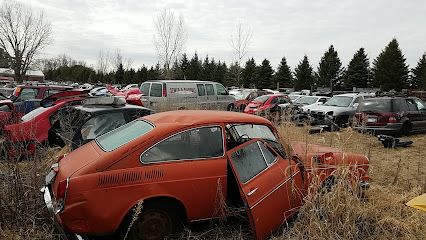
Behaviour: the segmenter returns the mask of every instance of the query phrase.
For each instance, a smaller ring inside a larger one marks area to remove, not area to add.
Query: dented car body
[[[151,115],[141,118],[103,135],[77,149],[59,160],[52,168],[46,179],[46,185],[42,190],[47,207],[53,212],[58,223],[66,232],[86,236],[119,235],[131,226],[126,239],[162,239],[177,229],[178,222],[191,222],[230,215],[238,211],[247,213],[254,236],[258,239],[265,239],[287,219],[296,213],[298,208],[302,205],[311,180],[318,175],[323,181],[331,176],[340,164],[351,165],[356,169],[356,179],[363,182],[364,187],[368,181],[368,160],[365,156],[356,154],[346,154],[332,148],[302,144],[282,144],[277,132],[271,122],[258,116],[232,112],[208,111],[193,111],[165,112]],[[138,204],[142,204],[142,209],[135,222],[129,226],[130,218]],[[225,211],[220,211],[223,207],[223,201],[227,206]]]

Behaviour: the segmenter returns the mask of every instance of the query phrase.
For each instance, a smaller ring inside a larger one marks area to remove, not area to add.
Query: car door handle
[[[249,190],[251,191],[247,193],[247,196],[250,196],[255,193],[258,189],[259,188],[255,188],[251,190]]]

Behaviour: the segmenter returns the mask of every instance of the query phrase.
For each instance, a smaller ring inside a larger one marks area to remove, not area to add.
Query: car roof
[[[96,105],[83,105],[75,106],[74,108],[79,110],[91,113],[97,112],[101,112],[115,110],[133,110],[131,109],[140,110],[150,110],[147,108],[135,105],[128,104],[122,105],[98,105],[94,104]]]
[[[142,117],[151,122],[155,125],[174,125],[178,128],[190,125],[199,125],[211,123],[247,123],[262,124],[266,124],[270,125],[269,121],[259,116],[249,114],[233,112],[225,111],[203,110],[178,110],[174,111],[170,111],[158,113]]]
[[[26,88],[42,88],[59,89],[71,89],[74,88],[70,86],[54,85],[35,85],[25,84],[27,85],[23,84],[25,85],[17,85],[17,87]]]
[[[373,94],[367,93],[347,93],[343,94],[339,94],[334,96],[345,96],[349,97],[362,96],[373,96]]]
[[[145,83],[156,83],[154,82],[161,83],[216,83],[218,82],[210,81],[193,80],[149,80],[144,82]]]

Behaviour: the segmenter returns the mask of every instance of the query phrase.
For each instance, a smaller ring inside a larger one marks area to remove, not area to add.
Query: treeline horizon
[[[124,67],[122,61],[117,61],[111,71],[104,71],[88,66],[82,61],[77,61],[63,55],[56,58],[44,59],[41,63],[46,80],[96,83],[98,82],[120,84],[141,83],[148,80],[161,79],[173,79],[206,80],[219,82],[227,86],[233,86],[249,88],[267,88],[276,89],[278,85],[281,88],[309,89],[314,88],[331,88],[335,90],[350,90],[354,87],[361,88],[379,88],[383,91],[409,89],[426,90],[426,53],[422,54],[415,67],[410,69],[396,39],[393,39],[371,63],[369,58],[362,47],[355,53],[347,66],[343,66],[333,45],[325,52],[315,71],[306,54],[294,69],[289,68],[285,57],[282,58],[276,72],[272,67],[270,61],[266,58],[260,63],[256,63],[254,59],[250,58],[241,66],[236,63],[227,64],[223,61],[217,61],[207,55],[204,59],[200,59],[196,51],[191,58],[185,53],[176,61],[170,69],[166,70],[158,64],[149,67],[144,65],[138,68]]]

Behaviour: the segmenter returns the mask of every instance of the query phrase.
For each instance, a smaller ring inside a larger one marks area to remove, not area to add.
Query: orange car
[[[127,239],[162,239],[176,230],[180,223],[197,221],[234,214],[238,211],[246,212],[249,217],[254,236],[258,239],[265,239],[300,207],[313,173],[322,175],[322,179],[330,178],[337,165],[342,163],[351,164],[356,168],[363,187],[368,186],[368,159],[363,155],[345,154],[329,147],[309,146],[302,144],[282,145],[276,130],[269,120],[257,116],[233,112],[211,111],[190,111],[180,110],[155,114],[138,119],[99,137],[62,158],[52,168],[46,179],[46,185],[42,190],[47,207],[54,212],[56,220],[65,231],[80,236],[99,236],[112,235],[118,238],[127,232]],[[142,208],[137,217],[132,216],[137,210],[141,204]],[[224,201],[227,207],[225,211],[221,211]]]

